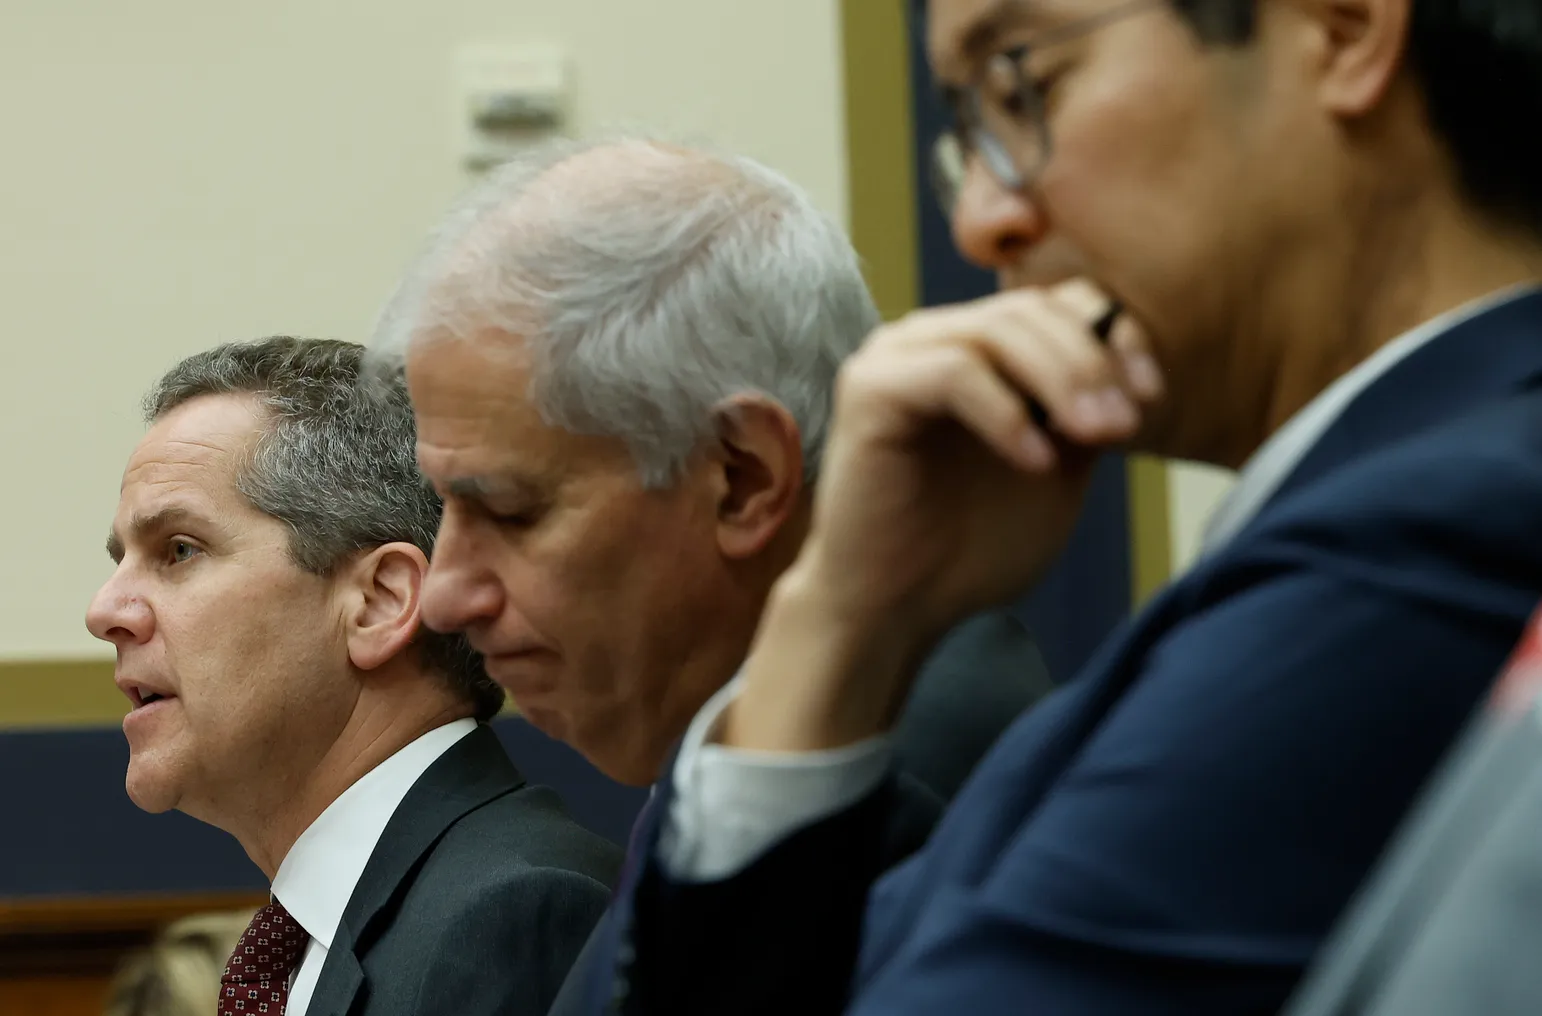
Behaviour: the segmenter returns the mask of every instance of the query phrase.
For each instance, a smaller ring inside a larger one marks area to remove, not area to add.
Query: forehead
[[[254,397],[235,395],[199,396],[165,414],[151,426],[132,454],[124,473],[121,491],[122,508],[148,511],[173,501],[208,504],[230,512],[241,499],[235,483],[238,467],[262,433],[262,416]]]
[[[413,341],[406,356],[406,376],[417,424],[419,465],[426,476],[437,483],[486,478],[514,471],[530,474],[570,473],[590,466],[611,465],[625,458],[624,445],[618,441],[570,433],[547,423],[530,397],[531,368],[523,343],[505,334],[488,332],[467,339],[425,336]]]

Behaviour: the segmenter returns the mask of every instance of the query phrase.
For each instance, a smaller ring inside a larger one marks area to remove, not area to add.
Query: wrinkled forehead
[[[261,515],[246,500],[238,488],[238,471],[257,439],[254,427],[242,426],[239,415],[228,420],[229,428],[207,419],[187,420],[175,409],[150,428],[131,455],[122,477],[119,497],[107,543],[108,554],[119,561],[127,544],[154,540],[174,530],[223,530],[232,522]]]
[[[152,424],[131,453],[121,481],[120,494],[124,501],[142,502],[172,497],[196,497],[214,503],[224,503],[238,497],[237,482],[239,470],[246,464],[267,427],[267,419],[255,396],[221,394],[200,396],[169,411]]]

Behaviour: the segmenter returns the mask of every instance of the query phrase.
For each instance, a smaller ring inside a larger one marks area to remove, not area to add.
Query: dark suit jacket
[[[482,726],[449,749],[420,777],[391,818],[349,902],[308,1009],[307,1016],[542,1016],[607,902],[621,859],[617,847],[574,823],[550,789],[527,785],[490,729]]]
[[[1542,702],[1488,709],[1439,775],[1327,949],[1287,1013],[1291,1016],[1532,1016],[1542,1012],[1542,728]],[[1542,616],[1538,614],[1522,667],[1542,672]]]
[[[1022,621],[1008,610],[985,612],[959,625],[934,651],[923,668],[896,735],[896,767],[899,773],[884,827],[878,862],[883,869],[896,865],[921,848],[951,798],[975,764],[1013,720],[1045,695],[1053,686],[1037,648]],[[613,947],[617,929],[609,911],[583,949],[548,1016],[578,1016],[594,1007],[587,997],[597,982],[592,964]]]
[[[876,843],[887,787],[846,811],[794,833],[739,875],[715,884],[677,884],[650,862],[623,916],[624,935],[611,964],[620,1008],[630,1013],[833,1013],[894,1016],[947,1013],[1144,1016],[1271,1012],[1283,1005],[1320,943],[1519,636],[1542,583],[1542,296],[1526,296],[1451,329],[1394,366],[1348,406],[1244,531],[1173,584],[1101,649],[1081,675],[1015,724],[977,769],[922,852],[882,879]]]
[[[1023,621],[1010,610],[993,610],[974,616],[955,628],[926,660],[895,732],[895,769],[916,779],[950,802],[974,768],[1004,731],[1019,717],[1055,687],[1037,647]]]

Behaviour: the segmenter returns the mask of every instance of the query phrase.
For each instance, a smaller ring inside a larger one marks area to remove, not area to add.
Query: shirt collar
[[[407,793],[428,768],[452,746],[477,728],[475,719],[458,719],[425,733],[376,766],[339,795],[298,838],[281,863],[272,884],[272,894],[297,922],[322,946],[329,950],[344,911],[386,826]]]
[[[1461,324],[1537,289],[1533,284],[1521,284],[1481,297],[1436,317],[1386,343],[1310,401],[1273,434],[1245,464],[1234,487],[1219,504],[1206,524],[1201,550],[1204,556],[1228,544],[1256,515],[1344,411],[1362,393],[1396,365],[1422,347]]]

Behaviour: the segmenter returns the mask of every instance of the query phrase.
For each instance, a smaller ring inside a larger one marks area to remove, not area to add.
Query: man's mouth
[[[176,696],[135,685],[129,685],[127,689],[130,700],[134,710],[145,707],[160,701],[168,700]]]

